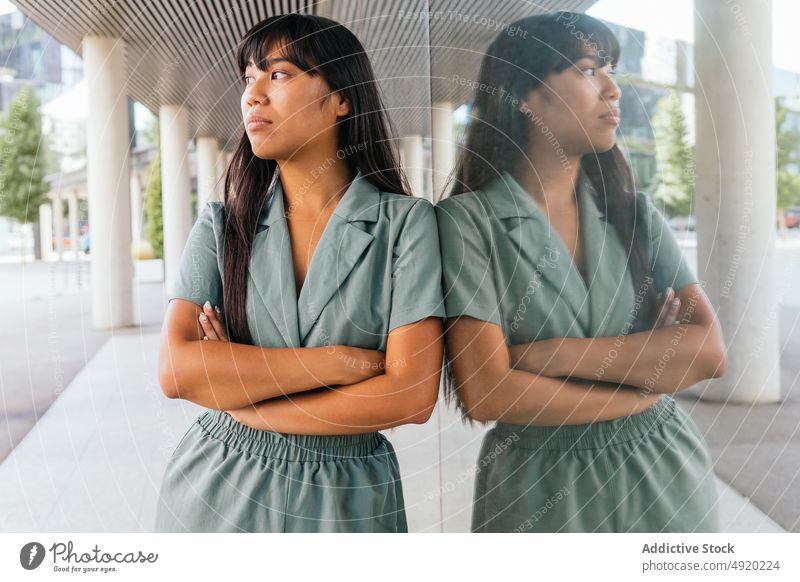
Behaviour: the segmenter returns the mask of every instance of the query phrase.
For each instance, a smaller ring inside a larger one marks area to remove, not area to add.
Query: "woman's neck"
[[[332,156],[322,161],[318,158],[312,161],[296,160],[278,162],[281,185],[284,193],[286,210],[297,220],[311,219],[331,213],[348,188],[354,177],[346,162]]]
[[[541,206],[556,213],[574,207],[575,203],[574,191],[580,168],[580,156],[567,156],[559,153],[548,143],[546,147],[532,148],[528,158],[531,162],[523,160],[513,173],[516,180],[529,195]]]

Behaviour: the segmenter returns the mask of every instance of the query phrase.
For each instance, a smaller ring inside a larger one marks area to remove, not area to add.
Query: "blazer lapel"
[[[328,303],[347,278],[373,240],[374,236],[365,230],[367,224],[378,220],[380,199],[379,190],[369,182],[359,172],[337,205],[326,226],[314,252],[298,301],[297,309],[299,325],[299,335],[300,343],[304,341]]]
[[[632,317],[631,306],[628,302],[630,298],[631,281],[627,266],[628,258],[614,227],[606,218],[605,209],[601,208],[598,196],[587,176],[582,172],[579,185],[580,207],[582,213],[581,226],[585,243],[584,250],[589,271],[589,296],[592,317],[591,334],[597,336],[616,335],[624,325],[627,318]]]
[[[560,302],[566,305],[585,334],[590,321],[588,297],[586,284],[574,265],[567,250],[556,232],[530,196],[508,172],[503,172],[490,189],[490,199],[496,215],[502,220],[511,243],[519,256],[525,256],[534,267],[537,276],[548,283],[557,295]]]
[[[284,214],[283,192],[276,172],[264,208],[260,214],[258,226],[254,241],[250,269],[250,275],[257,293],[284,340],[286,347],[300,347],[298,328],[297,303],[289,233]]]

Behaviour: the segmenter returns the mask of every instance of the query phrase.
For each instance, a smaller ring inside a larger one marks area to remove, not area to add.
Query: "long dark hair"
[[[523,161],[535,165],[535,160],[528,159],[530,120],[518,107],[519,102],[527,97],[529,91],[540,86],[550,73],[564,71],[587,54],[587,43],[600,59],[615,66],[620,57],[620,46],[612,31],[600,21],[585,14],[561,11],[522,18],[509,27],[519,34],[500,33],[489,47],[483,59],[476,86],[498,88],[493,91],[478,90],[475,95],[472,114],[467,130],[465,144],[459,156],[450,195],[483,189],[503,171],[514,173]],[[609,151],[583,154],[580,164],[598,195],[596,202],[605,213],[627,251],[632,279],[642,298],[634,315],[632,332],[652,328],[656,303],[648,255],[649,247],[642,208],[637,205],[632,171],[619,146],[615,145]],[[445,395],[448,402],[455,400],[460,406],[449,358],[445,367]]]
[[[253,26],[245,35],[237,48],[236,56],[241,83],[245,82],[244,73],[250,59],[264,72],[267,51],[284,44],[284,58],[310,75],[320,75],[327,83],[332,93],[339,91],[348,99],[350,113],[338,122],[339,148],[349,153],[345,158],[353,174],[361,171],[364,178],[383,191],[409,194],[406,177],[400,169],[393,141],[395,130],[386,114],[372,67],[363,46],[351,31],[335,21],[323,17],[291,13],[270,17]],[[269,193],[269,188],[277,169],[277,161],[261,159],[254,155],[247,134],[243,131],[225,175],[224,194],[225,236],[223,270],[223,300],[229,338],[239,343],[253,343],[246,315],[247,276],[258,217]]]

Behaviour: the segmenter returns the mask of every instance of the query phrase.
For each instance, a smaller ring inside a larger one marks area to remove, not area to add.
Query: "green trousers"
[[[398,463],[392,444],[380,433],[334,436],[291,435],[255,429],[240,423],[224,411],[210,410],[200,415],[190,427],[172,455],[162,481],[155,524],[155,532],[407,532],[407,525]]]
[[[475,532],[719,532],[719,521],[716,485],[706,444],[696,425],[671,396],[665,395],[652,407],[638,414],[599,423],[536,428],[498,422],[484,437],[477,466],[471,529]]]

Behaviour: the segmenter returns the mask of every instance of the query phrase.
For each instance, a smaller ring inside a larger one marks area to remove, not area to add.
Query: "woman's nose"
[[[611,101],[615,101],[620,99],[621,94],[621,90],[619,86],[616,82],[611,75],[606,75],[606,85],[604,93],[607,100]]]
[[[268,98],[268,97],[265,85],[257,80],[254,80],[250,86],[246,98],[246,103],[251,106],[257,103],[262,105]]]

